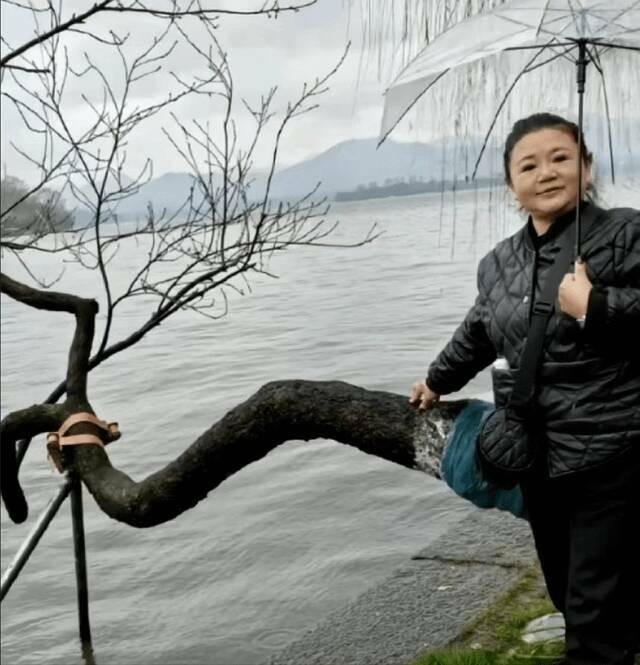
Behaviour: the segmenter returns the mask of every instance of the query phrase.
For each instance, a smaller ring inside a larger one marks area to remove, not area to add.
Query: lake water
[[[107,518],[85,492],[85,513],[93,642],[97,665],[258,665],[372,585],[467,514],[469,507],[438,481],[331,441],[288,442],[226,481],[197,506],[170,523],[140,531]],[[138,344],[99,367],[90,375],[90,398],[99,417],[119,421],[124,437],[108,449],[113,463],[137,480],[162,467],[230,409],[270,380],[300,378],[319,380],[338,379],[371,388],[406,394],[412,382],[423,378],[428,365],[474,301],[477,260],[499,239],[516,230],[523,220],[497,191],[458,193],[454,207],[450,196],[431,195],[334,205],[328,218],[342,221],[332,240],[344,243],[362,238],[374,220],[384,233],[374,243],[351,249],[300,247],[273,258],[270,268],[280,278],[252,277],[250,294],[231,296],[229,316],[212,322],[191,312],[178,314]],[[2,662],[8,665],[81,664],[77,633],[74,568],[69,507],[66,502],[2,605]],[[37,312],[2,297],[2,414],[42,400],[63,376],[73,327],[69,315]],[[2,513],[2,569],[6,567],[60,480],[46,463],[43,436],[33,442],[20,472],[30,507],[30,520],[17,527]],[[56,289],[93,297],[100,293],[97,276],[68,263]],[[135,300],[119,313],[112,339],[120,339],[149,313]],[[110,266],[115,284],[122,284],[137,260],[135,248],[125,246]],[[457,396],[488,395],[489,377],[484,371]],[[40,274],[57,274],[61,257],[40,256],[34,264]],[[619,187],[615,201],[639,206],[638,189]],[[2,269],[21,280],[25,276],[8,256]]]

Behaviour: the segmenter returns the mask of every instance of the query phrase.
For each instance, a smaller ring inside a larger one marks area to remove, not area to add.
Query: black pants
[[[640,642],[640,549],[637,544],[640,534],[640,446],[635,446],[633,450],[610,462],[590,470],[580,471],[550,480],[544,467],[539,468],[522,488],[536,547],[549,593],[554,605],[564,616],[566,624],[566,659],[573,665],[629,665],[633,663],[633,655]]]

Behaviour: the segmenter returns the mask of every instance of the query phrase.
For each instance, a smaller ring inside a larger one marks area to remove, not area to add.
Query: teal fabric
[[[484,421],[495,407],[492,403],[480,400],[470,400],[469,404],[463,409],[455,420],[446,442],[441,467],[442,477],[455,493],[481,508],[496,508],[510,512],[518,517],[525,518],[522,493],[519,487],[508,490],[499,489],[490,485],[481,475],[475,461],[475,440]]]

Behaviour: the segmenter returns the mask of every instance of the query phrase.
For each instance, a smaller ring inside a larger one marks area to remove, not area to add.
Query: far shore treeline
[[[74,224],[74,214],[65,207],[60,193],[48,188],[43,187],[34,192],[23,181],[16,177],[5,175],[0,182],[0,203],[2,218],[0,237],[12,237],[24,235],[36,235],[41,236],[50,233],[71,230]]]
[[[365,186],[361,186],[351,191],[338,191],[335,196],[335,201],[354,201],[395,196],[403,196],[446,191],[466,190],[487,187],[504,182],[501,178],[492,178],[484,177],[473,179],[436,181],[432,180],[428,181],[414,180],[394,182],[381,185],[374,183]]]

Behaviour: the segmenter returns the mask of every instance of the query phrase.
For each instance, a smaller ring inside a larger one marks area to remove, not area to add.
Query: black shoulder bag
[[[519,483],[532,468],[536,460],[539,446],[540,426],[535,417],[534,402],[537,374],[542,354],[545,331],[553,311],[559,285],[563,277],[569,270],[573,254],[572,234],[567,228],[560,252],[556,258],[542,290],[540,299],[534,303],[528,335],[515,378],[513,390],[507,404],[494,410],[485,421],[476,441],[476,460],[483,476],[490,483],[498,487],[508,489]]]

